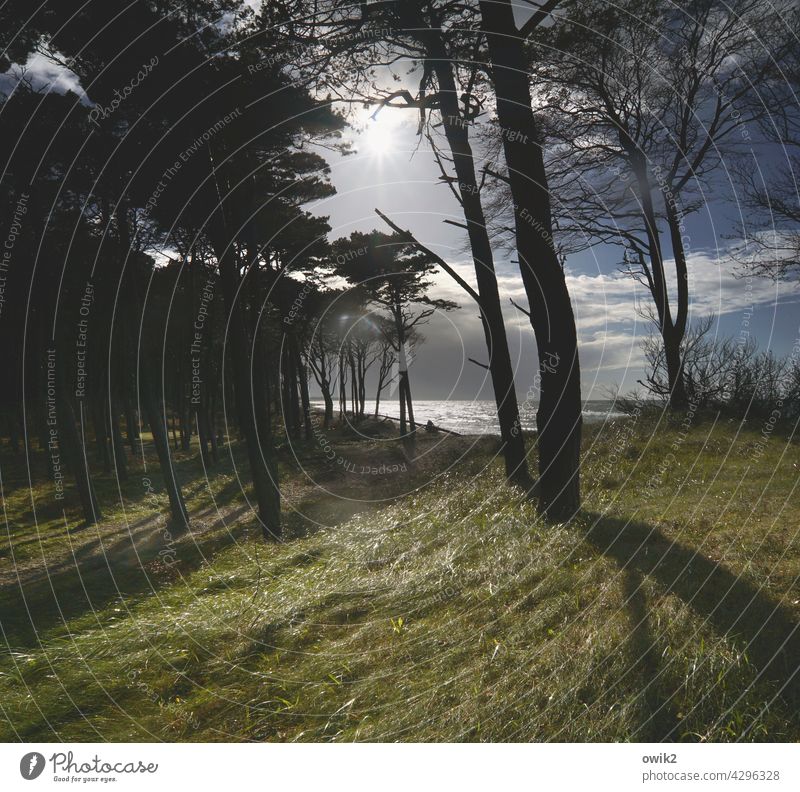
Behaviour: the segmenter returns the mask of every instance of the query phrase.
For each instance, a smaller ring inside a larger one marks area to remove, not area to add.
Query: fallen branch
[[[461,433],[438,426],[433,427],[438,431],[457,436],[461,436]],[[399,422],[400,418],[381,414],[374,417],[378,417],[388,420]],[[416,427],[425,428],[428,425],[410,421],[410,419],[406,419],[408,423],[412,423]]]

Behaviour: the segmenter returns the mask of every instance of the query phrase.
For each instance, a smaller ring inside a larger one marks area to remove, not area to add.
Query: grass
[[[299,462],[284,448],[282,459],[288,537],[281,545],[262,544],[235,477],[236,451],[206,483],[194,452],[177,456],[195,522],[189,535],[173,537],[177,563],[163,564],[163,528],[142,492],[138,467],[120,498],[111,477],[98,477],[108,517],[100,527],[81,529],[72,511],[65,516],[49,504],[46,485],[34,488],[38,530],[25,481],[4,481],[9,534],[4,544],[1,610],[6,649],[0,656],[0,738],[7,740],[230,740],[239,741],[466,740],[607,741],[630,740],[800,740],[798,660],[800,656],[800,522],[798,444],[774,434],[765,444],[759,428],[697,419],[692,426],[626,420],[586,431],[583,466],[584,512],[568,525],[544,525],[532,505],[504,483],[494,439],[419,438],[424,457],[406,472],[390,476],[342,474],[313,441],[299,447]],[[358,464],[402,461],[402,448],[391,438],[360,439],[338,432],[336,453]],[[324,496],[307,475],[331,492]]]

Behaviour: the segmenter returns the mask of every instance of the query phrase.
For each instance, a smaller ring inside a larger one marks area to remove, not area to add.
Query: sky
[[[354,110],[351,129],[346,133],[357,152],[344,157],[324,150],[336,194],[309,207],[316,214],[329,216],[332,240],[358,230],[389,230],[374,212],[376,207],[451,264],[474,287],[474,269],[465,248],[464,232],[444,220],[464,221],[460,207],[438,176],[439,172],[426,141],[417,138],[417,113],[410,110],[384,108],[373,121],[367,110]],[[710,314],[717,316],[712,332],[721,338],[756,338],[760,346],[786,356],[800,334],[800,288],[793,284],[777,284],[765,278],[737,278],[728,250],[736,244],[737,208],[731,184],[719,183],[701,210],[686,219],[689,236],[690,320],[695,321]],[[577,322],[584,399],[604,399],[615,387],[624,393],[635,389],[644,372],[641,342],[654,328],[636,309],[649,303],[645,288],[618,272],[621,249],[606,244],[567,258],[566,277]],[[456,399],[493,398],[486,370],[468,361],[468,357],[486,363],[485,343],[477,309],[445,272],[437,272],[431,295],[459,302],[461,309],[435,315],[422,330],[425,339],[413,358],[411,376],[415,397],[423,399]],[[534,337],[527,318],[512,306],[510,300],[527,305],[518,267],[507,253],[497,249],[495,259],[518,393],[525,399],[537,369]],[[83,94],[76,77],[40,55],[32,55],[26,66],[29,78],[60,92],[69,89]]]
[[[358,153],[344,157],[328,155],[337,194],[314,205],[313,212],[330,216],[331,239],[349,235],[353,230],[388,229],[373,211],[376,207],[442,257],[474,286],[474,268],[464,248],[464,231],[444,222],[448,219],[464,222],[460,207],[442,182],[426,141],[416,138],[417,115],[414,111],[384,108],[373,123],[362,110],[350,137]],[[787,355],[800,331],[800,289],[794,284],[777,284],[766,278],[736,277],[729,250],[735,244],[737,207],[723,184],[700,210],[686,219],[691,244],[689,251],[690,317],[693,322],[712,313],[717,319],[711,331],[719,337],[756,338],[760,346]],[[610,390],[632,391],[643,376],[642,339],[652,331],[652,325],[637,312],[637,306],[649,303],[646,288],[618,272],[621,249],[605,244],[567,258],[566,275],[578,326],[583,396],[588,399],[607,399]],[[485,370],[468,361],[469,357],[486,362],[483,332],[477,311],[457,284],[444,272],[439,272],[430,295],[451,299],[463,305],[460,310],[436,315],[423,330],[425,341],[418,350],[410,373],[417,398],[492,398]],[[527,307],[519,270],[506,252],[496,250],[495,260],[518,391],[524,398],[536,375],[536,347],[528,318],[511,306],[510,299]]]

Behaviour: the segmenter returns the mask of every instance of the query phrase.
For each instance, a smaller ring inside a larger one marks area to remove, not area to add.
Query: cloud
[[[68,68],[58,63],[41,53],[32,52],[29,56],[23,68],[18,64],[13,64],[5,74],[0,75],[0,86],[5,93],[12,91],[23,75],[36,91],[51,91],[58,94],[64,94],[70,91],[79,96],[84,104],[89,104],[89,100],[80,84],[79,78]],[[64,57],[57,53],[58,58]]]
[[[643,375],[642,338],[653,332],[653,325],[636,310],[652,304],[649,292],[645,287],[619,272],[575,273],[568,271],[566,277],[578,328],[584,396],[602,398],[607,387],[613,383],[621,383],[623,389],[632,388]],[[797,299],[797,287],[754,277],[739,278],[734,275],[730,258],[721,250],[719,255],[703,251],[690,255],[688,262],[690,304],[689,311],[690,322],[712,314],[727,318],[726,326],[736,326],[736,315],[746,316],[760,306],[774,309]],[[498,266],[497,277],[512,358],[516,365],[518,391],[524,391],[531,382],[535,368],[535,343],[528,319],[511,305],[510,298],[527,308],[525,291],[516,265],[502,263]],[[481,325],[471,300],[449,275],[439,271],[432,294],[458,302],[463,308],[447,317],[458,333],[466,355],[484,361],[485,347]],[[447,263],[475,289],[476,285],[472,262],[462,260]],[[675,305],[676,286],[672,283],[670,304]],[[670,259],[666,263],[667,272],[674,272],[674,263]],[[447,355],[443,343],[438,354]]]

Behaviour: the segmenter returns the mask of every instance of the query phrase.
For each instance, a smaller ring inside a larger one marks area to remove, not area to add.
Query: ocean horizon
[[[429,419],[435,426],[462,434],[499,434],[499,427],[494,400],[463,400],[459,399],[429,400],[422,399],[414,401],[415,421],[419,424],[426,424]],[[625,417],[624,413],[616,409],[614,400],[585,400],[582,413],[584,422],[594,424]],[[536,429],[536,411],[538,404],[520,400],[520,414],[523,430],[532,431]],[[381,399],[379,411],[381,416],[399,420],[399,409],[395,400]],[[375,399],[366,401],[365,411],[367,415],[375,415]],[[324,402],[320,399],[311,399],[311,406],[317,409],[324,409]],[[335,403],[335,413],[339,404]]]

